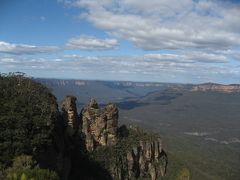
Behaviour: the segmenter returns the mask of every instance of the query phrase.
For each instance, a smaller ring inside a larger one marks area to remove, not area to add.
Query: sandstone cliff
[[[191,90],[192,91],[200,91],[204,92],[209,91],[215,92],[232,93],[240,93],[240,85],[226,85],[210,83],[205,83],[207,84],[202,84],[193,86]]]
[[[109,104],[104,108],[100,109],[96,101],[92,99],[89,104],[83,109],[81,113],[82,121],[82,132],[85,136],[86,140],[86,146],[87,150],[93,150],[99,145],[105,146],[108,145],[115,145],[117,136],[118,118],[118,110],[114,104]]]
[[[149,179],[154,180],[159,179],[165,175],[167,166],[167,156],[162,148],[162,144],[158,134],[150,133],[138,128],[129,127],[127,130],[129,135],[120,138],[120,141],[117,147],[122,149],[121,153],[118,153],[118,158],[119,165],[113,166],[112,171],[113,176],[117,179]]]
[[[118,127],[118,109],[115,104],[110,103],[101,109],[93,98],[86,107],[84,107],[78,116],[76,105],[76,98],[71,96],[67,96],[62,103],[62,110],[63,118],[68,129],[72,129],[74,133],[69,133],[70,137],[77,133],[83,137],[83,148],[89,152],[90,157],[104,166],[111,175],[113,179],[123,180],[144,178],[147,179],[155,180],[165,175],[167,166],[167,156],[162,147],[161,139],[158,134],[147,132],[141,129],[134,127],[128,127],[124,126]]]

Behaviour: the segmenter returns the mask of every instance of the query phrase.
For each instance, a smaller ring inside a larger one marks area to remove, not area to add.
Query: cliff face
[[[167,156],[162,147],[161,140],[159,136],[155,134],[148,133],[137,128],[126,128],[118,127],[118,108],[112,103],[107,104],[104,108],[100,108],[95,100],[92,99],[86,107],[82,109],[80,115],[77,114],[76,103],[76,98],[68,95],[64,100],[62,104],[63,119],[65,120],[66,125],[69,129],[73,129],[75,134],[78,133],[83,135],[84,148],[98,161],[105,164],[113,179],[121,179],[121,180],[145,178],[155,180],[165,175],[167,164]]]
[[[105,146],[108,145],[115,145],[117,136],[118,118],[118,110],[114,104],[108,104],[105,108],[101,109],[98,106],[98,105],[95,100],[91,100],[89,104],[83,109],[81,113],[82,121],[82,132],[85,136],[86,140],[86,147],[88,151],[93,150],[99,145]]]
[[[161,141],[159,138],[158,140],[152,141],[140,141],[139,144],[133,147],[128,151],[127,150],[126,156],[121,159],[122,162],[126,161],[125,162],[124,166],[120,166],[120,170],[119,168],[117,172],[116,170],[114,175],[120,179],[134,179],[145,178],[153,180],[159,179],[160,177],[165,176],[167,164],[167,157],[166,153],[162,150],[161,145]],[[124,171],[128,173],[124,174]],[[123,159],[126,158],[125,160]]]
[[[226,85],[210,83],[206,83],[206,84],[197,85],[192,87],[191,91],[200,91],[204,92],[209,91],[215,92],[232,93],[240,93],[240,85]]]

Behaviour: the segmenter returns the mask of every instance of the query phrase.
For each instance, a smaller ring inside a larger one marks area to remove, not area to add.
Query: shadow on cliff
[[[86,149],[85,148],[83,138],[77,134],[77,135],[70,137],[71,144],[67,144],[71,146],[68,153],[69,153],[71,160],[71,169],[68,178],[70,180],[80,180],[78,179],[85,180],[112,180],[112,179],[111,175],[107,169],[106,169],[100,164],[91,159],[88,154]]]
[[[168,167],[168,156],[164,150],[162,150],[160,154],[160,157],[163,157],[161,158],[162,166]],[[167,173],[167,168],[163,168],[162,170],[161,168],[161,173],[162,175],[166,175]]]

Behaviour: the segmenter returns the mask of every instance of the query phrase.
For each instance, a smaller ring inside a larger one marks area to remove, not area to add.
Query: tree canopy
[[[52,143],[53,137],[54,125],[57,120],[58,112],[56,99],[47,88],[29,78],[26,78],[23,73],[11,73],[9,74],[0,74],[0,164],[3,166],[8,166],[14,157],[23,154],[36,156],[39,152],[44,151],[45,148]]]

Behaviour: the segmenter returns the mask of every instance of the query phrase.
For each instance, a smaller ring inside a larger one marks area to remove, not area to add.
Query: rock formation
[[[149,179],[154,180],[159,179],[159,177],[165,176],[166,172],[167,162],[167,156],[163,149],[162,150],[161,139],[159,138],[152,138],[148,139],[144,138],[141,141],[140,138],[142,138],[142,135],[146,136],[146,132],[142,133],[143,132],[136,132],[140,130],[132,129],[130,129],[130,131],[135,131],[134,134],[137,134],[138,137],[135,136],[134,139],[139,141],[135,142],[132,144],[127,144],[131,147],[126,150],[126,151],[120,158],[121,165],[115,168],[115,172],[114,169],[112,174],[113,174],[116,179],[122,179],[126,180],[131,179]],[[131,141],[131,139],[127,138],[128,140],[126,141]]]
[[[148,133],[138,128],[134,128],[132,127],[126,128],[126,126],[118,128],[118,110],[115,104],[109,103],[104,108],[100,108],[96,101],[92,99],[87,106],[83,108],[79,116],[77,115],[76,102],[76,98],[72,96],[66,96],[62,103],[63,118],[68,128],[72,129],[76,132],[82,134],[84,138],[85,149],[93,154],[101,155],[103,159],[99,161],[106,163],[106,166],[114,179],[128,180],[129,179],[148,179],[155,180],[165,175],[167,164],[167,156],[162,147],[159,135]],[[107,153],[108,157],[106,160],[106,154],[101,153],[98,148],[105,148],[104,153]]]
[[[105,108],[101,109],[98,106],[98,105],[95,100],[92,99],[87,107],[84,108],[81,113],[82,119],[82,132],[85,136],[86,140],[86,146],[87,150],[93,150],[99,145],[105,146],[108,145],[113,145],[117,142],[116,141],[118,122],[118,110],[114,104],[108,104]]]
[[[63,101],[62,104],[63,119],[64,119],[66,125],[74,130],[77,131],[79,127],[80,122],[79,119],[76,106],[76,97],[72,96],[66,96]]]

